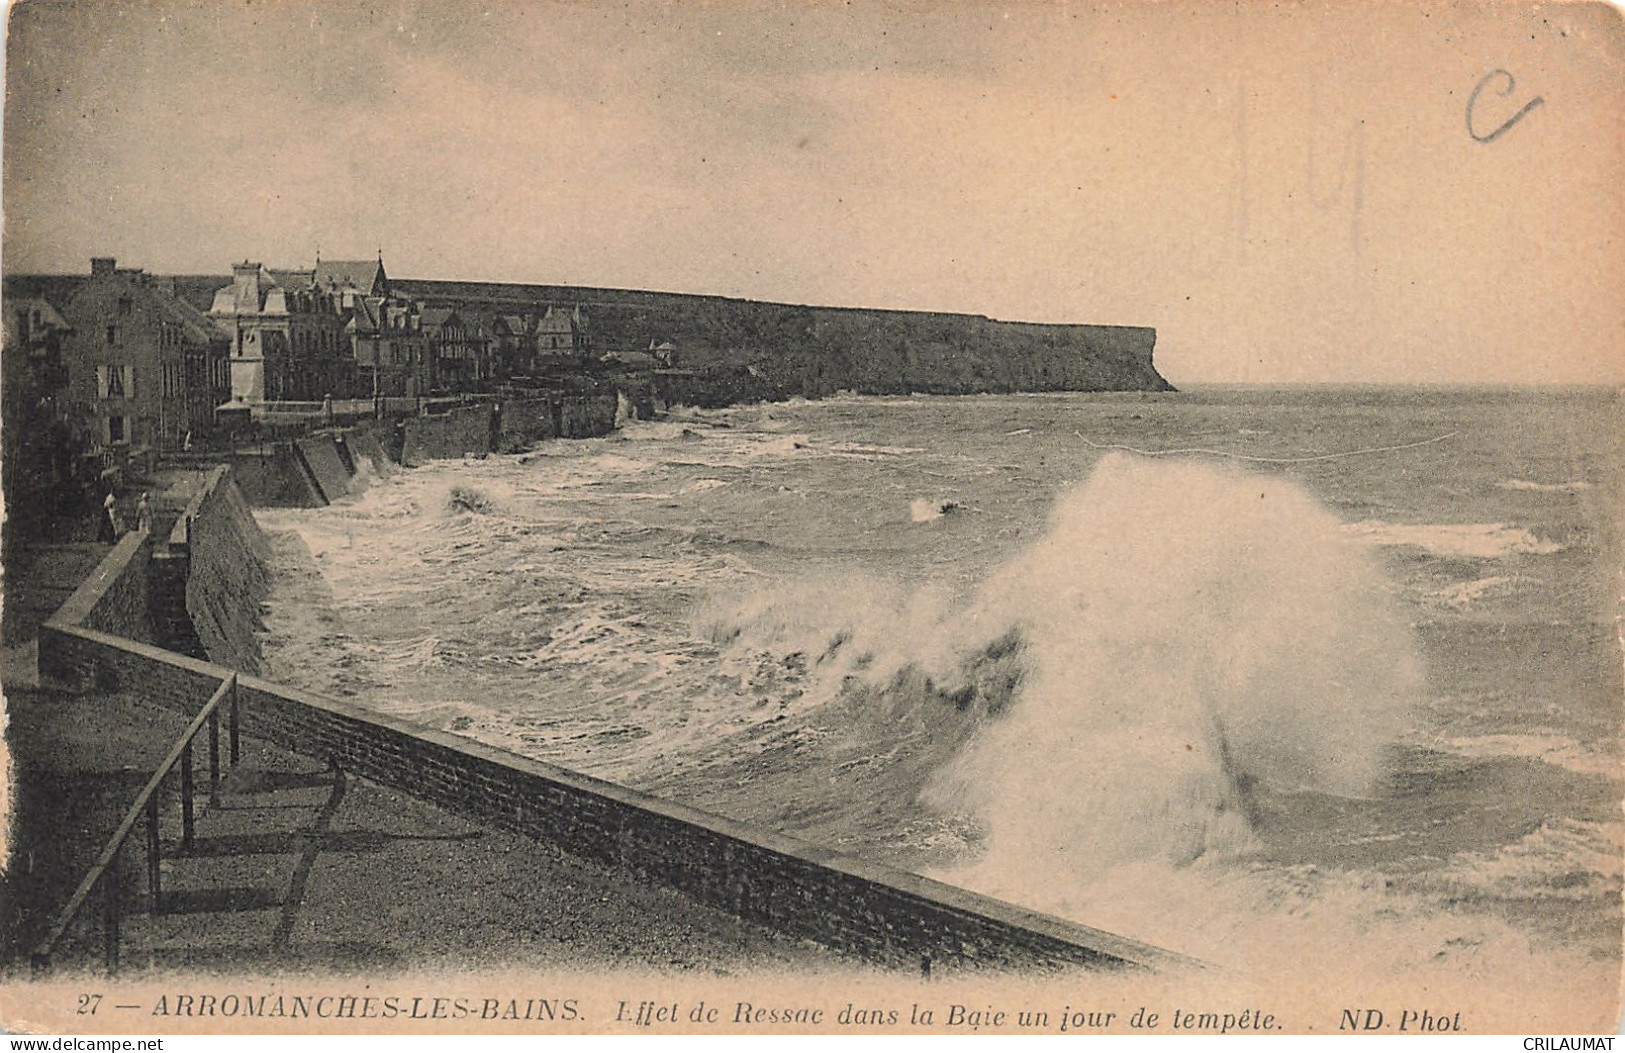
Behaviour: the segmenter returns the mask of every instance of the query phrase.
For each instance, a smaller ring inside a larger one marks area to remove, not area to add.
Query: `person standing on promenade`
[[[113,491],[109,490],[103,502],[104,515],[100,532],[102,540],[110,542],[116,542],[121,532],[116,497]]]
[[[143,492],[137,506],[137,530],[150,533],[153,525],[150,503],[150,496],[148,492]]]

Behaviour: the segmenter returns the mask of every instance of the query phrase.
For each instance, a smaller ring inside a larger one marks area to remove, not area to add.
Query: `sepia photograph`
[[[1625,14],[1607,3],[813,0],[13,0],[5,10],[0,346],[1,1031],[34,1035],[1527,1035],[1523,1049],[1593,1049],[1620,1028],[1625,875],[1622,515],[1625,490]]]

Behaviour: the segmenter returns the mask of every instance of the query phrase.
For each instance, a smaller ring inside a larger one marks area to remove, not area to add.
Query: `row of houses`
[[[582,309],[540,305],[530,312],[486,317],[447,307],[427,307],[393,293],[381,259],[374,261],[320,261],[310,271],[272,271],[253,261],[233,265],[233,283],[216,291],[208,314],[230,337],[232,397],[251,402],[339,398],[412,396],[480,390],[495,382],[580,368],[591,350]]]
[[[119,266],[113,258],[95,258],[87,275],[5,279],[4,354],[8,421],[25,421],[29,442],[41,443],[48,428],[68,429],[86,446],[179,449],[211,432],[222,405],[469,393],[526,378],[543,378],[580,371],[595,361],[585,315],[578,305],[537,304],[506,312],[423,305],[393,292],[382,261],[319,261],[309,270],[273,270],[251,260],[234,265],[229,285],[217,278],[163,277]]]

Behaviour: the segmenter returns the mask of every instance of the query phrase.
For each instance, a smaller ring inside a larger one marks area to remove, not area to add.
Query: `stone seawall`
[[[291,442],[279,441],[265,444],[261,449],[238,450],[231,454],[231,461],[238,486],[251,505],[258,507],[320,507],[327,502]]]
[[[501,400],[499,404],[497,452],[508,453],[517,452],[533,442],[559,437],[556,407],[557,400],[544,397],[524,398],[514,397]]]
[[[424,729],[344,703],[246,675],[237,682],[245,733],[339,764],[342,769],[483,822],[549,842],[572,854],[628,870],[742,917],[865,959],[912,970],[926,960],[947,966],[1157,968],[1196,964],[1146,945],[765,831],[453,735]],[[231,670],[87,625],[116,626],[126,617],[130,569],[144,541],[126,541],[40,631],[40,673],[65,683],[92,683],[195,713]]]
[[[185,608],[204,654],[215,662],[239,671],[256,672],[262,667],[258,639],[260,605],[270,589],[269,547],[228,468],[217,469],[176,528],[178,536],[172,536],[170,550],[173,555],[178,545],[184,545],[185,570]]]
[[[455,408],[443,414],[405,418],[400,464],[417,467],[431,460],[453,459],[496,452],[514,452],[535,441],[557,438],[576,439],[604,436],[614,430],[617,400],[613,395],[574,396],[540,395],[529,397],[509,397],[496,402]]]
[[[368,465],[374,473],[381,473],[387,470],[389,466],[397,461],[386,453],[383,441],[380,437],[380,428],[375,424],[365,424],[344,430],[343,434],[350,451],[353,466],[358,472],[363,464]]]
[[[1156,948],[775,834],[442,732],[425,730],[339,702],[245,675],[238,685],[244,732],[338,764],[343,769],[480,821],[547,841],[573,854],[631,871],[781,932],[889,965],[916,970],[925,958],[943,966],[1157,968],[1196,964]],[[70,683],[90,680],[167,705],[199,708],[229,670],[154,647],[52,620],[41,633],[41,670]]]
[[[294,441],[295,452],[310,473],[323,504],[329,504],[347,494],[354,469],[348,465],[333,434],[325,433]]]
[[[140,530],[126,534],[51,618],[49,623],[75,625],[138,642],[163,646],[198,658],[207,658],[238,671],[254,672],[260,669],[258,639],[260,605],[270,588],[269,547],[227,466],[214,467],[163,538]]]
[[[410,467],[420,466],[430,460],[454,459],[491,452],[493,445],[493,407],[489,404],[456,408],[444,414],[406,418],[401,463]]]
[[[560,399],[555,412],[555,432],[560,438],[577,439],[606,435],[614,430],[618,402],[614,395]]]
[[[387,465],[419,466],[430,461],[517,451],[536,441],[557,438],[579,439],[606,435],[615,429],[616,396],[540,394],[455,407],[444,413],[368,422],[323,431],[297,440],[280,440],[256,449],[236,450],[231,456],[239,486],[251,505],[258,507],[319,507],[349,494],[361,464],[369,461],[374,471],[384,471]]]

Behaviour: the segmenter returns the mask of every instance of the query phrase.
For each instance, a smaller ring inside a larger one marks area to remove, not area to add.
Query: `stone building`
[[[201,435],[212,429],[214,408],[229,395],[231,337],[175,292],[173,280],[149,275],[138,269],[120,269],[113,258],[93,258],[90,277],[75,288],[61,312],[71,331],[63,347],[69,413],[88,426],[91,443],[112,447],[149,446],[161,450],[182,448],[188,434]]]
[[[533,323],[530,318],[518,313],[503,313],[495,316],[492,325],[494,344],[494,372],[502,379],[527,374],[533,370],[535,352]]]
[[[255,261],[233,264],[233,283],[216,291],[209,314],[230,337],[231,398],[248,403],[317,400],[343,390],[347,380],[344,360],[348,351],[342,295],[331,283],[337,275],[328,273],[329,284],[319,284],[322,264],[314,271],[271,272]]]
[[[72,330],[61,313],[47,298],[28,295],[8,283],[4,296],[3,341],[0,347],[0,450],[6,511],[4,528],[8,543],[17,534],[33,537],[47,533],[46,524],[87,493],[100,465],[87,463],[82,456],[88,451],[88,428],[81,426],[76,433],[68,413],[65,345]]]
[[[420,310],[421,325],[429,347],[431,363],[431,382],[434,390],[442,392],[466,392],[480,390],[488,385],[491,378],[489,343],[476,320],[466,319],[455,309],[447,307],[427,307]]]
[[[566,371],[580,366],[588,349],[587,344],[584,317],[579,307],[568,310],[549,306],[536,322],[534,329],[535,358],[533,368],[538,372],[551,372]]]
[[[579,368],[583,363],[590,347],[584,314],[578,306],[570,309],[539,305],[527,314],[505,313],[497,315],[493,321],[494,369],[503,378],[527,377]]]
[[[346,332],[353,350],[353,396],[415,396],[428,394],[431,389],[431,357],[429,340],[423,329],[421,316],[415,304],[388,296],[356,296],[347,312]]]

